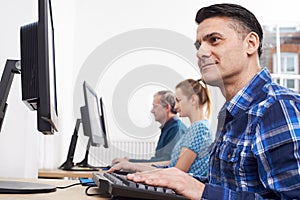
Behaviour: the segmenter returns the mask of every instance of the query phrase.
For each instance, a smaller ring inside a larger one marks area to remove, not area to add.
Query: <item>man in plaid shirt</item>
[[[238,5],[232,4],[217,4],[199,9],[196,19],[198,25],[196,45],[199,68],[206,83],[212,86],[219,87],[226,100],[226,102],[219,113],[217,133],[215,141],[211,148],[210,157],[210,168],[206,182],[200,176],[201,182],[174,168],[133,174],[128,176],[129,179],[155,185],[168,187],[191,199],[300,199],[300,96],[294,92],[278,85],[272,81],[268,69],[260,67],[259,58],[262,52],[262,44],[263,34],[261,26],[254,15],[246,9]]]

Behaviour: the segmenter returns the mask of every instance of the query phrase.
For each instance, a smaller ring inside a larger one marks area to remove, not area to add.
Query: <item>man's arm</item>
[[[257,158],[259,174],[260,174],[260,179],[267,189],[274,191],[281,199],[291,199],[300,197],[300,103],[289,99],[285,100],[281,100],[277,101],[269,107],[262,117],[257,127],[256,136],[256,141],[253,147],[253,151]]]

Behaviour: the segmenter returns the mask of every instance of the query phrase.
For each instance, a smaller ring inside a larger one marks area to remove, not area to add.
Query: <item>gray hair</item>
[[[163,91],[159,91],[153,95],[156,96],[160,96],[160,104],[164,107],[165,107],[169,104],[171,108],[171,112],[175,114],[178,112],[175,109],[176,99],[175,95],[172,91],[168,90],[161,90]]]

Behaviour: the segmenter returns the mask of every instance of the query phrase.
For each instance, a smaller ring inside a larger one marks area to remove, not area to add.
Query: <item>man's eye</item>
[[[210,40],[211,43],[215,43],[219,41],[219,38],[217,37],[211,37]]]

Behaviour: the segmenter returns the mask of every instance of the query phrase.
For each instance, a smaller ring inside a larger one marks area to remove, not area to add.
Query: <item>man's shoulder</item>
[[[169,131],[176,130],[176,131],[181,130],[185,131],[187,128],[186,126],[179,117],[173,117],[172,119],[168,121],[169,122],[165,124],[167,124],[166,131],[169,130]]]
[[[277,99],[291,99],[300,100],[300,94],[295,91],[291,89],[284,87],[273,81],[269,83],[268,83],[264,86],[264,90],[268,93],[269,96],[273,96]]]
[[[296,102],[300,102],[300,95],[296,92],[288,88],[284,87],[280,85],[276,82],[272,80],[271,74],[267,68],[263,68],[258,74],[249,84],[246,88],[242,98],[240,99],[246,99],[247,102],[249,102],[249,106],[261,105],[265,103],[268,105],[272,102],[275,102],[281,100],[291,100]]]
[[[174,125],[175,126],[179,127],[181,129],[187,129],[186,125],[184,124],[180,118],[176,118]]]
[[[172,126],[179,126],[181,123],[182,125],[182,123],[181,119],[177,116],[174,116],[167,120],[167,123],[166,121],[165,125]]]
[[[272,82],[267,84],[262,88],[261,95],[257,93],[257,98],[253,102],[252,106],[250,106],[247,112],[248,114],[262,118],[270,118],[271,115],[273,119],[276,117],[284,119],[294,113],[294,114],[300,110],[300,95],[294,91],[287,88],[283,87],[276,83]],[[273,114],[276,113],[276,116]]]
[[[272,82],[271,83],[266,85],[264,89],[266,90],[267,94],[266,98],[263,104],[264,106],[268,106],[270,107],[274,104],[287,104],[287,105],[291,104],[300,105],[300,95],[296,92],[292,90],[285,87],[279,85],[279,84]]]

